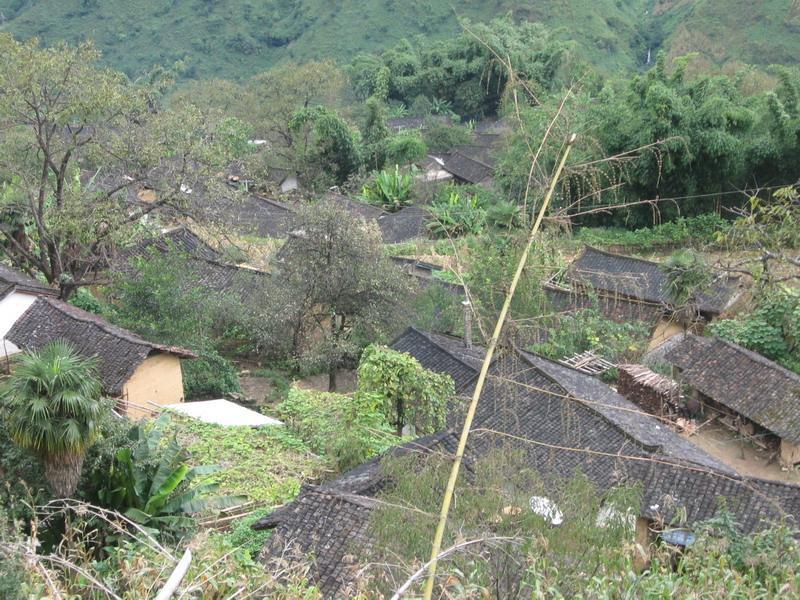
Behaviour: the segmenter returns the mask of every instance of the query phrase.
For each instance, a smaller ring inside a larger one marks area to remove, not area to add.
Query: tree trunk
[[[85,456],[84,452],[74,452],[62,454],[44,456],[42,460],[44,467],[44,474],[50,488],[52,494],[57,498],[67,498],[72,497],[77,489]]]
[[[328,392],[336,392],[337,388],[337,370],[336,366],[332,366],[329,370],[329,374]]]

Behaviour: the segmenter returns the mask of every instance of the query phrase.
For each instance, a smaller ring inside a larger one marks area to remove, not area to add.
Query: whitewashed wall
[[[6,356],[19,352],[19,348],[6,339],[5,341],[5,336],[17,320],[33,303],[37,297],[32,295],[13,292],[0,301],[0,359]]]

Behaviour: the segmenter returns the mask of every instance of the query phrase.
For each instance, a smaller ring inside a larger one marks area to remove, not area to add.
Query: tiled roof
[[[800,517],[800,487],[743,477],[728,469],[716,468],[718,463],[671,432],[646,432],[639,417],[615,415],[624,407],[624,399],[615,398],[582,375],[538,357],[510,351],[493,363],[478,409],[465,456],[467,475],[474,474],[476,458],[496,448],[513,449],[543,478],[554,483],[583,473],[603,494],[617,485],[641,485],[643,494],[640,515],[669,523],[685,511],[687,526],[716,515],[722,499],[744,531],[755,531],[784,516]],[[259,558],[268,565],[270,558],[285,556],[288,544],[299,550],[300,560],[313,559],[312,578],[326,598],[350,596],[360,567],[359,561],[374,543],[368,528],[375,496],[390,483],[382,475],[379,458],[373,460],[320,487],[304,487],[297,500],[261,520],[255,527],[276,529]],[[398,448],[398,452],[441,450],[452,456],[458,440],[454,433],[444,432]],[[574,398],[572,391],[591,396],[591,403]]]
[[[388,214],[380,208],[365,202],[353,199],[335,190],[330,190],[325,197],[326,200],[337,205],[345,210],[349,213],[353,214],[367,221],[378,221],[379,218]]]
[[[654,327],[664,313],[663,305],[656,303],[627,298],[622,296],[604,295],[593,297],[579,290],[566,289],[547,283],[543,287],[547,300],[555,311],[564,312],[570,312],[586,308],[596,308],[606,317],[616,322],[624,323],[634,320],[639,321]]]
[[[175,251],[188,256],[208,260],[222,260],[222,255],[204,241],[187,226],[180,226],[165,231],[160,234],[143,240],[133,246],[118,253],[116,263],[124,269],[132,259],[143,257],[154,249],[162,253],[166,253],[170,251]]]
[[[754,352],[719,337],[709,338],[688,335],[666,353],[666,359],[680,368],[685,382],[712,399],[728,407],[792,443],[800,444],[800,376]]]
[[[394,350],[407,353],[417,359],[424,368],[441,373],[447,373],[453,378],[457,392],[463,391],[472,381],[479,372],[485,351],[481,348],[474,346],[470,349],[466,347],[463,341],[459,338],[422,331],[411,326],[390,345]]]
[[[569,267],[566,276],[569,282],[587,284],[598,290],[608,293],[621,295],[667,306],[671,305],[667,278],[658,263],[638,258],[611,253],[587,246],[582,253]],[[713,282],[711,289],[698,295],[698,307],[701,312],[719,314],[732,302],[738,293],[738,279],[731,278]]]
[[[462,181],[473,184],[477,184],[485,181],[491,178],[493,173],[493,168],[480,160],[480,159],[468,156],[460,151],[450,152],[444,163],[443,169]]]
[[[121,395],[125,383],[141,363],[152,353],[169,353],[185,358],[193,358],[194,354],[184,349],[150,342],[129,331],[113,325],[98,316],[56,299],[42,297],[37,299],[17,321],[5,337],[24,350],[38,350],[53,341],[62,340],[69,342],[79,354],[89,357],[98,357],[97,371],[105,392],[112,395]]]
[[[182,226],[168,231],[161,236],[145,240],[128,250],[123,251],[118,255],[115,269],[132,277],[136,277],[132,259],[144,257],[154,249],[162,253],[176,252],[187,258],[187,265],[195,274],[191,284],[221,294],[230,293],[239,298],[258,294],[270,280],[270,275],[266,272],[226,263],[223,256],[186,227]]]
[[[275,529],[258,558],[269,567],[270,560],[295,554],[300,561],[311,557],[313,581],[325,598],[346,598],[352,596],[358,567],[357,556],[372,546],[372,539],[368,531],[370,514],[377,503],[373,497],[388,484],[380,465],[384,457],[378,457],[352,470],[333,481],[320,486],[304,486],[297,499],[254,524],[254,529]],[[453,434],[446,432],[421,438],[390,450],[388,455],[396,456],[411,452],[445,452],[452,455],[458,442]]]
[[[428,218],[428,213],[425,209],[418,206],[407,206],[394,213],[383,214],[378,217],[378,224],[381,230],[382,236],[384,243],[397,243],[427,236],[426,222]]]
[[[619,428],[649,451],[658,453],[676,459],[712,468],[724,472],[735,473],[729,467],[674,432],[665,424],[645,413],[639,407],[622,396],[609,386],[595,377],[549,360],[531,353],[523,352],[524,358],[566,390],[572,396],[586,403],[588,407],[600,414],[608,421]]]
[[[232,229],[243,235],[256,235],[260,237],[282,238],[287,236],[293,227],[295,216],[294,207],[290,204],[251,194],[236,197],[216,196],[212,199],[203,197],[195,198],[187,210],[189,216],[197,216],[198,220],[212,222]]]
[[[633,406],[597,380],[530,354],[506,351],[493,364],[476,414],[465,458],[467,473],[474,473],[476,458],[495,448],[514,449],[544,480],[561,481],[581,472],[603,493],[620,484],[641,484],[643,495],[640,515],[670,522],[685,511],[687,525],[715,516],[722,498],[744,531],[760,530],[767,523],[787,515],[800,517],[800,487],[785,484],[742,477],[665,428],[648,431],[657,421],[651,417],[626,411]],[[346,597],[353,592],[360,553],[374,544],[367,528],[375,496],[390,483],[382,476],[379,459],[375,459],[322,486],[304,489],[297,500],[262,520],[256,527],[276,529],[260,556],[262,561],[284,555],[288,541],[294,543],[303,557],[314,559],[313,577],[325,597]],[[421,358],[431,357],[443,372],[450,372],[461,359],[443,360],[444,348],[452,343],[454,352],[462,352],[455,339],[440,335],[434,345],[432,335],[410,329],[401,338],[422,351]],[[458,439],[453,433],[445,432],[416,441],[417,448],[402,446],[399,452],[434,449],[453,454]],[[478,348],[470,358],[475,365],[481,356]]]
[[[42,295],[55,296],[59,293],[54,289],[26,274],[0,263],[0,299],[14,290],[31,294]]]

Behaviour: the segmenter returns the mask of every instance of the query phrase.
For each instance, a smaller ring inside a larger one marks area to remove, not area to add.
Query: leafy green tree
[[[97,491],[98,499],[102,506],[118,511],[138,524],[148,529],[159,531],[164,535],[177,539],[194,527],[193,515],[212,508],[226,508],[243,502],[244,498],[214,495],[219,487],[207,478],[219,468],[215,466],[189,466],[187,451],[178,443],[175,434],[165,440],[165,427],[171,416],[163,415],[152,424],[138,424],[129,431],[133,446],[119,449],[108,473],[95,473],[100,482]]]
[[[20,446],[37,454],[44,465],[45,476],[52,493],[58,497],[69,497],[75,493],[80,478],[83,462],[88,448],[98,436],[104,405],[100,398],[100,384],[94,373],[95,361],[80,356],[65,342],[52,342],[39,351],[23,354],[2,393],[3,411],[9,436]]]
[[[294,159],[297,170],[313,182],[324,183],[342,184],[359,169],[361,162],[361,141],[359,132],[353,128],[333,110],[320,106],[297,110],[289,122],[289,128],[295,137],[294,147],[295,153]]]
[[[384,346],[370,345],[363,351],[358,370],[359,392],[378,394],[384,401],[383,409],[388,419],[394,424],[399,436],[405,426],[411,425],[418,434],[427,434],[435,432],[444,427],[448,401],[455,397],[454,380],[448,375],[427,370],[413,357],[405,353],[398,352]]]
[[[777,362],[790,369],[800,373],[800,291],[785,285],[777,288],[764,291],[758,299],[756,309],[750,313],[741,314],[732,319],[725,319],[716,321],[710,325],[710,332],[714,334],[757,352]]]
[[[67,299],[77,287],[95,283],[114,246],[135,237],[142,217],[164,206],[184,207],[191,197],[184,190],[213,185],[212,175],[227,158],[220,155],[223,146],[213,140],[214,119],[190,105],[174,105],[168,110],[158,106],[166,83],[160,76],[144,83],[131,83],[122,74],[97,66],[99,55],[92,45],[40,47],[37,40],[19,43],[7,34],[0,34],[0,128],[3,132],[0,144],[0,234],[6,255],[22,270],[41,273],[48,282],[59,285],[62,297]],[[152,203],[129,199],[141,185],[147,185],[157,196]]]
[[[405,165],[424,158],[427,154],[427,145],[419,132],[412,131],[410,132],[402,132],[388,139],[386,147],[386,159],[389,164]]]
[[[366,223],[336,203],[323,201],[299,210],[296,227],[300,233],[290,238],[283,249],[272,295],[276,303],[264,306],[263,319],[276,324],[265,343],[282,345],[287,339],[293,341],[292,355],[307,367],[326,369],[329,374],[329,390],[335,391],[337,370],[355,361],[364,339],[372,339],[386,333],[397,318],[404,298],[409,294],[411,282],[384,254],[380,234],[375,223]]]
[[[235,365],[218,353],[218,346],[224,342],[227,332],[246,328],[249,301],[229,294],[211,293],[201,285],[202,277],[195,261],[173,248],[164,253],[154,249],[144,256],[135,258],[114,277],[109,293],[114,302],[109,309],[109,316],[114,322],[140,334],[147,339],[188,348],[197,353],[198,358],[183,361],[184,396],[190,399],[217,397],[241,390]]]
[[[383,410],[384,399],[379,394],[358,392],[353,394],[324,393],[292,387],[286,398],[277,408],[278,413],[286,425],[305,441],[314,452],[322,454],[341,472],[357,466],[383,452],[397,442],[393,429]]]

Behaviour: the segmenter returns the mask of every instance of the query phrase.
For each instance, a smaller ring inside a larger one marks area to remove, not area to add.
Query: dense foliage
[[[781,287],[762,296],[757,302],[757,306],[752,313],[729,319],[718,320],[710,325],[710,332],[754,351],[800,374],[800,292],[797,288]]]
[[[168,414],[160,417],[151,424],[136,425],[130,431],[132,446],[124,447],[117,451],[108,473],[96,473],[96,477],[102,478],[97,487],[97,499],[100,505],[119,512],[147,530],[178,539],[194,527],[192,515],[203,512],[211,508],[224,508],[241,503],[243,499],[239,497],[215,495],[219,485],[202,479],[218,470],[216,466],[204,465],[192,466],[188,465],[189,454],[173,434],[165,437]]]
[[[155,250],[131,261],[129,268],[118,273],[111,294],[115,303],[107,309],[112,320],[152,341],[184,347],[197,353],[198,359],[183,360],[184,396],[189,399],[220,397],[240,390],[237,371],[231,362],[220,355],[217,349],[224,339],[224,326],[239,322],[242,307],[233,307],[234,301],[223,294],[210,294],[201,286],[199,273],[188,256],[174,250],[164,253]]]
[[[387,420],[395,426],[399,435],[405,426],[410,426],[419,436],[440,431],[444,426],[448,402],[454,399],[455,391],[452,378],[448,375],[427,370],[411,355],[399,352],[383,346],[370,345],[363,351],[358,369],[359,392],[378,395],[383,401],[383,411]]]
[[[385,398],[377,393],[360,391],[351,395],[315,392],[292,387],[286,399],[277,408],[278,413],[290,428],[316,452],[325,456],[339,472],[357,466],[398,442],[384,410]]]

